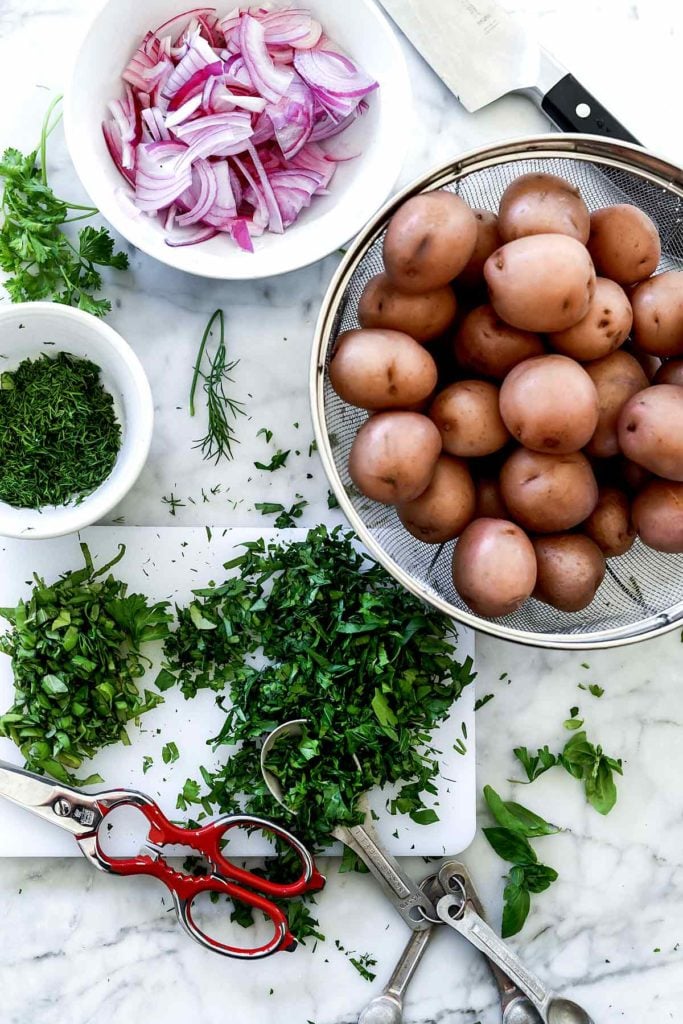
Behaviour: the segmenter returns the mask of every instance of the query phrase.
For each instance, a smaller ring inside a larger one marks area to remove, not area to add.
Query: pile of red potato
[[[421,541],[437,545],[459,537],[453,556],[453,581],[458,592],[473,612],[489,618],[510,614],[531,595],[563,611],[576,612],[591,603],[605,574],[605,559],[625,554],[638,534],[644,543],[661,552],[683,552],[683,271],[670,271],[652,276],[660,261],[661,247],[657,226],[636,206],[617,205],[590,212],[576,187],[558,176],[538,172],[517,177],[503,194],[498,213],[472,209],[457,195],[438,190],[411,198],[392,217],[384,241],[385,272],[368,281],[357,310],[361,328],[340,335],[329,366],[330,381],[341,399],[370,413],[358,432],[348,460],[353,484],[368,498],[395,506],[404,528]]]

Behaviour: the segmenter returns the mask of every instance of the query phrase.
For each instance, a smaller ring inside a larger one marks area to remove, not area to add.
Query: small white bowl
[[[338,165],[328,196],[315,197],[311,205],[282,236],[268,233],[254,240],[255,253],[242,252],[225,234],[190,247],[172,248],[165,244],[163,227],[156,218],[137,214],[127,197],[133,193],[115,167],[103,139],[101,124],[108,115],[107,102],[123,95],[121,74],[145,32],[193,6],[186,0],[109,0],[93,21],[80,48],[65,99],[65,131],[71,157],[81,181],[92,200],[117,231],[139,249],[171,267],[204,277],[227,280],[264,278],[304,267],[330,254],[353,238],[389,196],[400,173],[412,127],[412,102],[408,72],[398,39],[374,0],[307,0],[300,4],[320,20],[329,36],[379,82],[379,88],[368,97],[369,109],[343,133],[330,141],[330,151],[356,157]],[[235,4],[225,0],[217,5],[218,14],[227,14]]]
[[[53,356],[60,350],[90,360],[100,367],[103,385],[113,397],[115,412],[122,429],[122,445],[111,473],[101,485],[78,504],[45,507],[40,510],[20,509],[0,501],[0,535],[29,539],[43,539],[75,532],[100,520],[126,495],[140,474],[149,452],[152,436],[154,412],[151,390],[141,363],[126,341],[109,326],[90,314],[60,304],[33,302],[0,308],[0,372],[13,371],[25,358],[35,358],[42,354]]]

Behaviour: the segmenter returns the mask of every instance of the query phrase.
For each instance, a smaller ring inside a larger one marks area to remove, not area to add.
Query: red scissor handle
[[[113,808],[128,805],[137,807],[150,823],[148,842],[153,849],[132,858],[112,858],[102,849],[97,832],[79,838],[83,853],[101,869],[117,875],[148,875],[161,881],[172,894],[180,922],[192,937],[208,948],[228,956],[253,959],[267,956],[281,949],[293,950],[297,943],[289,929],[286,915],[268,897],[283,899],[321,890],[325,882],[307,849],[288,831],[266,820],[244,815],[227,815],[199,828],[193,829],[173,824],[152,800],[140,793],[119,791],[111,794],[101,794],[95,798],[102,817],[99,827]],[[272,921],[274,929],[271,939],[260,947],[244,948],[225,944],[203,932],[193,918],[193,903],[204,892],[216,892],[260,910]],[[233,828],[257,829],[280,838],[296,852],[302,871],[294,882],[286,884],[272,882],[234,864],[223,855],[221,845],[222,838]],[[161,847],[179,845],[195,851],[210,863],[210,873],[196,876],[177,871],[162,857]]]

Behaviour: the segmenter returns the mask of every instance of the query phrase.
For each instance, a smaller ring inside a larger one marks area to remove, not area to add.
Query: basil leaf
[[[506,939],[519,933],[527,919],[530,909],[530,893],[524,886],[509,881],[504,890],[504,901],[501,932],[502,938]]]
[[[554,834],[560,831],[558,827],[548,822],[527,808],[515,802],[505,802],[500,797],[490,786],[484,786],[484,795],[490,810],[498,824],[527,838]]]
[[[537,856],[527,839],[515,832],[503,827],[492,827],[483,829],[484,834],[492,848],[503,860],[520,865],[537,863]]]

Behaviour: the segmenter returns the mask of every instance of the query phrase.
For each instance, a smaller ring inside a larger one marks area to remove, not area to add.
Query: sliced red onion
[[[336,120],[331,117],[328,112],[324,112],[318,119],[309,137],[311,142],[317,142],[334,137],[344,131],[359,116],[361,103],[349,114],[340,120]]]
[[[188,120],[203,104],[203,98],[202,93],[199,93],[174,110],[170,110],[166,117],[165,124],[166,129],[174,128]]]
[[[210,162],[209,167],[214,177],[216,185],[216,196],[212,205],[203,218],[204,222],[222,231],[229,231],[232,222],[237,215],[237,205],[232,186],[231,175],[228,160]]]
[[[182,247],[195,245],[209,240],[216,236],[219,232],[214,228],[208,227],[204,227],[193,231],[175,233],[166,237],[164,242],[170,247]]]
[[[287,9],[280,11],[274,11],[267,14],[262,18],[266,41],[269,46],[287,45],[296,48],[308,49],[314,47],[320,40],[322,33],[322,25],[312,17],[310,13],[302,9]]]
[[[188,147],[183,157],[181,167],[189,166],[196,160],[201,158],[233,155],[244,151],[248,140],[252,134],[251,117],[247,111],[236,111],[206,116],[176,127],[174,132],[178,138],[186,143]]]
[[[114,163],[120,173],[131,186],[134,186],[135,180],[134,169],[124,166],[123,161],[123,145],[117,121],[111,120],[103,122],[102,127],[103,133],[107,147]]]
[[[165,84],[163,95],[171,101],[176,94],[197,72],[201,71],[206,67],[216,63],[216,55],[211,47],[199,34],[193,40],[186,54],[177,65]]]
[[[192,178],[191,193],[194,199],[193,206],[185,213],[178,216],[177,221],[179,227],[192,226],[204,220],[208,212],[214,205],[217,195],[217,182],[210,165],[207,160],[197,160],[192,167]]]
[[[155,30],[157,36],[161,36],[163,32],[172,36],[175,32],[182,31],[183,27],[187,25],[190,18],[213,14],[216,14],[216,9],[212,7],[200,7],[177,15],[165,22]]]
[[[123,80],[135,88],[143,91],[147,89],[148,84],[143,76],[143,72],[157,65],[162,55],[161,43],[158,37],[152,32],[148,32],[144,38],[122,74]]]
[[[171,138],[163,113],[158,107],[151,107],[142,111],[142,119],[147,127],[152,141],[169,141]]]
[[[294,66],[303,79],[320,94],[347,98],[364,96],[378,88],[378,83],[370,77],[343,54],[317,48],[312,50],[303,50],[294,54]]]
[[[262,162],[259,157],[255,148],[251,143],[247,143],[247,148],[253,164],[260,181],[262,191],[268,211],[269,218],[268,227],[274,232],[280,234],[284,231],[280,210],[267,173]]]
[[[135,194],[137,207],[144,212],[157,212],[170,206],[192,184],[192,174],[190,166],[181,167],[180,162],[186,150],[185,146],[170,142],[157,142],[159,143],[141,144],[137,147],[137,156],[135,182]]]
[[[232,91],[223,83],[214,81],[214,85],[210,102],[215,113],[228,111],[236,107],[255,113],[261,113],[267,107],[267,101],[261,97],[242,94]]]
[[[268,104],[267,113],[273,125],[275,137],[285,159],[291,158],[303,147],[311,134],[314,116],[314,103],[310,89],[297,75],[292,81],[287,93],[275,104]]]
[[[113,162],[134,193],[127,198],[139,214],[157,215],[163,224],[169,246],[194,245],[225,232],[243,250],[253,252],[253,239],[268,230],[281,234],[317,196],[326,194],[338,161],[317,144],[342,132],[368,106],[363,98],[378,85],[336,47],[310,12],[302,8],[271,9],[263,4],[234,10],[220,21],[214,8],[202,7],[177,15],[154,32],[147,33],[124,71],[125,96],[111,104],[112,119],[103,123],[103,134]]]
[[[230,233],[233,239],[240,248],[247,252],[254,253],[254,248],[247,219],[242,217],[234,220],[230,228]]]
[[[264,30],[261,23],[249,15],[243,15],[240,24],[240,42],[241,52],[252,82],[258,93],[270,102],[275,102],[286,93],[293,76],[291,70],[286,70],[275,65],[267,50]]]
[[[195,72],[190,77],[176,92],[169,102],[169,110],[173,111],[179,108],[190,98],[194,95],[201,95],[206,83],[210,80],[224,75],[224,65],[222,61],[215,61],[210,64],[206,65]]]

